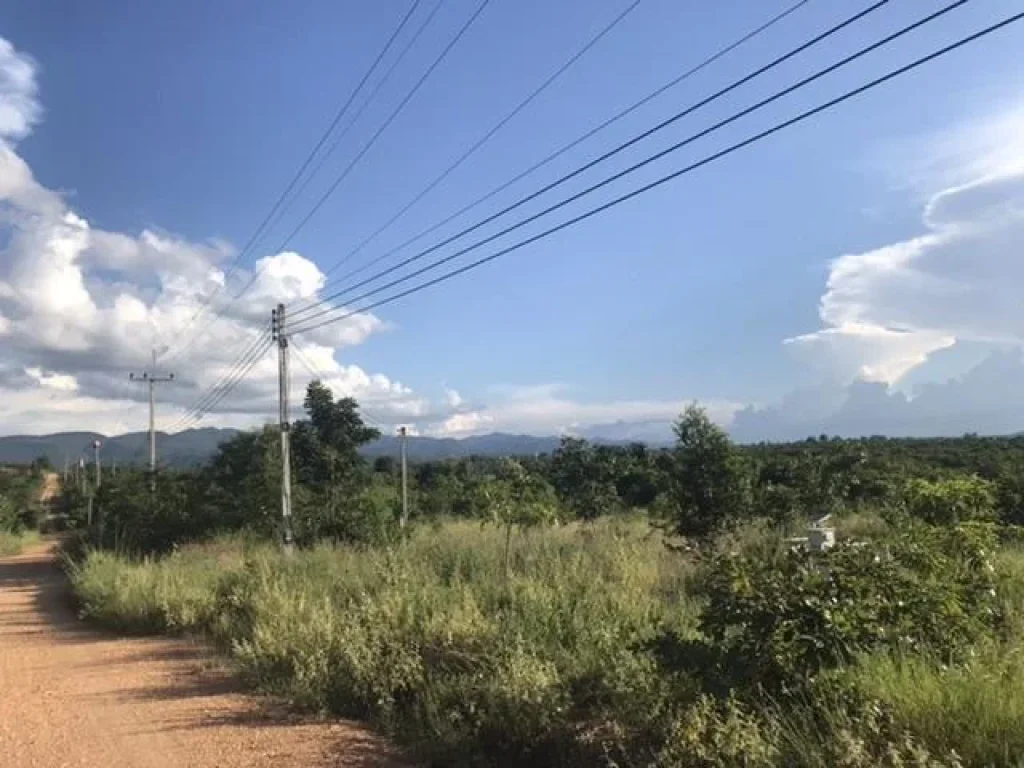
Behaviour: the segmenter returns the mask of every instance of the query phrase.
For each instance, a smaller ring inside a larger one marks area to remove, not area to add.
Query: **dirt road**
[[[64,583],[48,545],[40,545],[18,557],[0,559],[0,765],[21,768],[262,768],[324,768],[331,767],[396,768],[397,762],[382,743],[356,724],[300,721],[275,711],[262,700],[242,694],[228,676],[215,670],[203,652],[184,640],[119,638],[90,630],[79,623],[68,608]]]

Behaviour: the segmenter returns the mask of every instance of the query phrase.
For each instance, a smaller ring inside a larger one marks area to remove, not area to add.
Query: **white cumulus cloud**
[[[27,136],[41,117],[35,63],[0,37],[0,331],[5,353],[0,361],[0,422],[6,432],[78,428],[109,432],[144,428],[145,389],[128,380],[128,372],[148,368],[152,348],[160,349],[177,375],[174,383],[161,387],[161,424],[172,424],[203,394],[229,374],[238,358],[268,325],[270,309],[280,300],[298,308],[315,304],[326,279],[315,263],[295,251],[265,255],[250,266],[231,271],[235,249],[218,239],[200,242],[152,228],[135,233],[98,230],[69,206],[63,196],[39,183],[13,142]],[[383,419],[403,419],[429,411],[429,406],[400,383],[384,375],[336,363],[337,349],[361,343],[385,326],[373,315],[361,314],[302,337],[317,373],[338,393],[370,402]],[[263,420],[276,412],[277,362],[270,349],[205,424],[245,426]],[[301,406],[304,383],[314,375],[297,373],[293,385],[296,409]],[[246,284],[250,287],[239,299],[233,298]]]
[[[1024,368],[1019,351],[1024,343],[1024,306],[1019,295],[1024,276],[1024,109],[1014,107],[972,120],[931,137],[920,137],[903,148],[911,159],[901,167],[915,189],[936,184],[922,202],[920,231],[915,236],[864,252],[841,255],[830,263],[826,289],[819,302],[820,330],[786,340],[787,347],[820,369],[824,383],[803,387],[773,407],[745,409],[737,415],[733,430],[743,439],[794,438],[822,432],[838,434],[955,434],[962,431],[1009,432],[1024,427]],[[931,369],[941,370],[967,349],[984,352],[982,362],[960,367],[945,383],[929,377]],[[913,370],[913,387],[904,384]]]
[[[957,341],[1024,343],[1024,307],[1019,298],[1019,287],[1024,279],[1024,170],[983,178],[937,192],[923,210],[923,225],[928,231],[915,238],[862,253],[844,255],[832,262],[826,290],[818,311],[825,328],[787,341],[791,346],[826,360],[843,377],[893,383],[941,349],[949,348]]]
[[[28,135],[33,125],[40,119],[42,110],[37,97],[36,63],[28,56],[15,50],[14,46],[7,40],[0,38],[0,139],[15,140],[23,138]]]

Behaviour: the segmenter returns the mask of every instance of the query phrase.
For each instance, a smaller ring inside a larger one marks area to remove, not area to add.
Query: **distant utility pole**
[[[101,442],[95,439],[92,444],[94,461],[95,475],[95,484],[92,490],[88,495],[87,508],[87,527],[91,530],[93,519],[94,507],[96,494],[101,484],[102,475],[101,474],[100,452]],[[86,480],[86,473],[84,463],[84,459],[80,459],[80,466],[82,489],[83,493],[85,492]]]
[[[92,444],[94,455],[95,479],[95,489],[98,490],[101,484],[102,477],[100,455],[101,440],[94,440]]]
[[[155,385],[159,383],[173,382],[174,374],[170,372],[167,376],[161,377],[156,374],[157,354],[155,348],[152,352],[152,370],[137,376],[131,372],[129,376],[130,380],[147,383],[149,388],[149,455],[150,489],[155,494],[156,486],[156,471],[157,467],[155,417]]]
[[[279,427],[281,443],[282,474],[281,499],[282,518],[284,538],[284,551],[291,554],[293,547],[290,450],[289,404],[290,390],[288,359],[288,340],[286,332],[286,313],[284,304],[278,304],[276,309],[272,311],[272,338],[277,341],[279,368]]]
[[[86,494],[86,482],[85,461],[83,457],[79,457],[77,472],[77,479],[80,491],[83,496]]]
[[[407,443],[408,435],[406,426],[399,427],[401,462],[402,505],[402,513],[400,519],[400,527],[405,528],[408,518],[408,482],[407,459]]]

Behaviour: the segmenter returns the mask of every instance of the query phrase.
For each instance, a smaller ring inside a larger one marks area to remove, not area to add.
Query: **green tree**
[[[381,432],[363,423],[357,401],[350,397],[335,399],[331,390],[319,381],[312,381],[308,386],[304,404],[308,419],[296,423],[292,429],[292,447],[294,476],[303,489],[297,497],[296,520],[299,538],[308,542],[324,537],[339,540],[362,540],[366,538],[378,538],[381,522],[388,513],[389,507],[368,491],[372,477],[367,463],[359,452],[361,446],[379,437]]]
[[[907,497],[908,510],[912,516],[933,524],[953,525],[973,520],[993,520],[996,512],[996,488],[993,483],[974,476],[960,476],[942,480],[932,481],[922,478],[915,478],[908,482]]]
[[[359,413],[357,400],[348,396],[335,401],[332,391],[316,379],[309,384],[304,402],[308,420],[297,422],[293,427],[292,438],[295,472],[305,484],[315,488],[348,486],[358,482],[357,476],[366,469],[366,463],[358,451],[361,446],[380,437],[380,432],[364,423]],[[346,491],[354,489],[345,487]]]
[[[731,443],[727,434],[711,421],[704,409],[692,403],[685,410],[674,426],[677,441],[673,454],[674,459],[669,482],[667,523],[675,533],[689,538],[706,539],[748,515],[750,507],[750,479],[744,460]]]
[[[267,534],[277,531],[280,525],[280,437],[276,427],[266,426],[262,429],[240,433],[219,445],[217,453],[203,475],[205,486],[203,500],[225,530],[248,528]]]
[[[540,475],[527,472],[519,461],[505,459],[500,462],[497,475],[481,485],[480,490],[494,522],[505,529],[504,562],[504,576],[507,584],[510,575],[511,563],[511,536],[514,528],[522,529],[552,522],[557,519],[557,501],[553,487]]]
[[[615,511],[621,506],[614,479],[614,454],[608,451],[595,450],[586,440],[570,437],[563,437],[559,447],[552,456],[550,470],[552,480],[561,500],[578,518],[589,520]]]

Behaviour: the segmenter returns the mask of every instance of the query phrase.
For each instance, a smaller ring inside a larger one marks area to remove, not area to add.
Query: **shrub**
[[[148,558],[135,562],[110,552],[95,550],[87,551],[82,562],[69,562],[68,568],[80,614],[109,627],[130,633],[184,632],[205,630],[213,620],[217,585],[220,579],[241,566],[241,559],[231,548],[220,546],[192,547],[159,560]]]
[[[296,488],[296,529],[297,541],[304,546],[312,546],[321,541],[344,543],[380,545],[395,540],[399,533],[397,523],[400,507],[400,500],[396,489],[378,485],[372,485],[359,491],[352,497],[336,497],[332,494],[315,496],[305,492],[304,488]]]
[[[83,614],[130,631],[203,631],[214,640],[251,684],[303,708],[368,719],[433,764],[476,766],[618,766],[622,768],[874,767],[957,768],[959,751],[969,765],[1012,765],[1002,758],[1018,750],[1017,724],[1024,711],[1018,644],[999,644],[1000,615],[1024,596],[1024,559],[1011,547],[998,552],[999,573],[987,570],[995,530],[983,523],[949,527],[919,524],[862,545],[844,544],[822,557],[788,550],[777,531],[758,524],[732,531],[702,563],[671,551],[642,522],[615,519],[523,531],[504,571],[505,530],[468,521],[414,528],[408,537],[385,546],[322,545],[284,558],[275,547],[232,539],[187,546],[161,559],[138,560],[92,551],[71,575]]]
[[[787,700],[784,706],[772,700],[761,701],[763,716],[776,724],[781,759],[778,764],[791,768],[819,768],[823,766],[842,768],[963,768],[963,763],[956,751],[926,744],[885,706],[846,681],[834,678],[820,681],[810,690]]]
[[[950,525],[975,520],[994,520],[996,512],[996,488],[993,484],[974,475],[935,481],[915,477],[908,483],[906,493],[908,510],[912,517],[934,524]]]
[[[693,706],[686,709],[671,725],[654,764],[668,768],[730,768],[738,765],[747,768],[768,768],[779,764],[778,736],[773,723],[761,721],[744,708],[737,700],[731,697],[720,703],[707,696],[701,696]]]
[[[927,649],[944,657],[957,656],[999,624],[1000,615],[990,557],[995,547],[995,529],[975,524],[949,528],[914,527],[895,533],[889,540],[855,544],[841,543],[823,555],[797,548],[772,561],[729,552],[711,555],[705,569],[707,603],[701,618],[701,628],[720,658],[720,673],[726,682],[786,690],[811,682],[820,672],[850,661],[860,650],[881,648]]]

